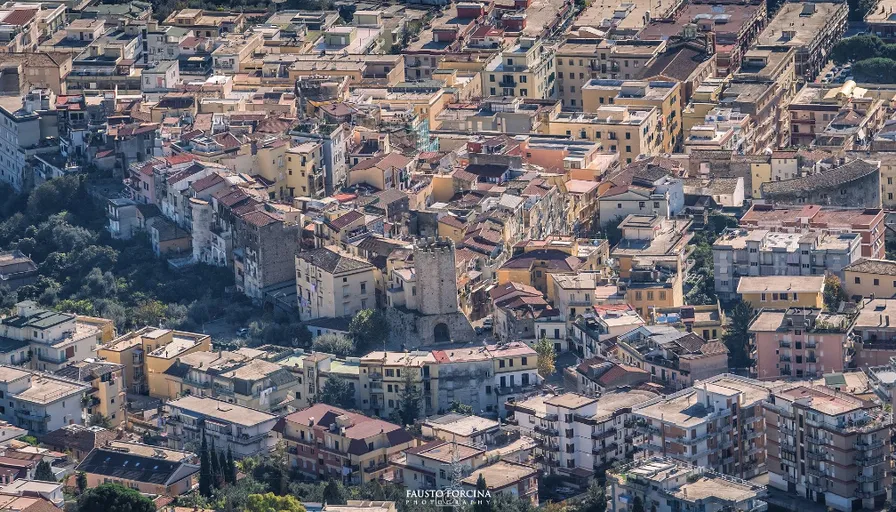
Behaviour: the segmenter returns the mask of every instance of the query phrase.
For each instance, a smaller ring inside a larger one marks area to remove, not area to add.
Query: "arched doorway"
[[[449,342],[450,340],[450,332],[447,324],[443,323],[437,323],[434,328],[434,340],[436,343]]]

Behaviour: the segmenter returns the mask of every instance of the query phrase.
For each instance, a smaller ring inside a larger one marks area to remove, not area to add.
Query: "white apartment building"
[[[716,292],[722,300],[735,299],[738,280],[742,276],[763,276],[784,275],[799,276],[822,275],[826,272],[832,272],[843,278],[842,268],[861,258],[861,235],[857,233],[828,234],[817,232],[787,233],[775,232],[763,229],[748,229],[738,228],[724,233],[713,243],[713,260]]]
[[[234,458],[241,458],[269,451],[274,445],[276,441],[271,431],[279,418],[275,415],[214,399],[187,396],[165,404],[169,414],[166,423],[166,429],[170,448],[183,450],[186,444],[199,445],[204,431],[210,446],[213,439],[217,450],[232,450]]]
[[[91,387],[78,382],[16,367],[0,365],[0,418],[33,434],[44,434],[67,425],[82,423],[82,398]]]
[[[562,474],[575,477],[589,477],[595,470],[603,468],[615,461],[623,459],[633,448],[629,419],[633,407],[655,399],[657,395],[648,391],[635,390],[622,393],[610,393],[597,398],[574,393],[553,396],[545,395],[507,404],[508,410],[514,412],[512,423],[517,425],[521,434],[536,439],[536,459],[546,474]]]
[[[6,362],[13,364],[27,364],[29,360],[32,369],[50,372],[56,371],[75,362],[96,356],[96,347],[101,342],[102,332],[91,323],[79,322],[76,315],[40,308],[34,301],[23,301],[16,304],[16,313],[0,320],[0,338],[5,338],[9,341],[2,350],[7,354]]]
[[[642,458],[657,457],[673,458],[687,464],[709,468],[729,475],[750,478],[765,472],[766,464],[764,401],[769,398],[772,388],[771,384],[729,374],[723,374],[706,380],[696,382],[693,387],[634,406],[632,413],[636,431],[641,435],[635,441],[643,450],[639,453]]]
[[[376,283],[375,276],[375,267],[367,261],[342,253],[335,247],[326,247],[300,252],[296,256],[296,277],[299,311],[302,320],[311,320],[321,318],[349,317],[364,309],[376,307],[375,294]]]

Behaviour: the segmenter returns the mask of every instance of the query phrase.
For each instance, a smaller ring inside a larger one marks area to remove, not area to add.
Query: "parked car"
[[[244,327],[245,328],[241,328],[236,331],[236,335],[239,337],[243,337],[244,338],[248,336],[249,329]]]

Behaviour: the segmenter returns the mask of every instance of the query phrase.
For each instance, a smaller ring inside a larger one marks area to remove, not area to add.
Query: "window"
[[[504,368],[505,366],[505,361],[502,359],[500,359],[499,362],[499,368]]]
[[[854,280],[855,284],[861,284],[861,280],[860,277],[855,277]]]
[[[527,357],[522,357],[522,361],[521,361],[523,365],[527,365]]]
[[[495,82],[495,76],[494,74],[490,74],[489,77],[489,81],[491,82]]]
[[[879,284],[879,279],[876,279],[876,277],[873,281],[873,285],[878,286]]]
[[[521,75],[520,78],[520,82],[523,83],[527,83],[527,76],[525,75]]]

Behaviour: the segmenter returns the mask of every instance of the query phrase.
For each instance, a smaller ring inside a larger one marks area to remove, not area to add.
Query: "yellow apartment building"
[[[889,298],[896,297],[896,261],[881,259],[863,258],[843,268],[844,278],[842,285],[849,297],[864,297]]]
[[[286,174],[283,180],[287,192],[293,197],[304,197],[321,198],[325,193],[323,154],[323,146],[321,142],[315,141],[307,141],[286,150]]]
[[[200,351],[208,351],[210,347],[210,336],[150,327],[146,327],[140,330],[123,335],[97,350],[98,357],[107,361],[122,365],[126,390],[140,395],[150,391],[148,374],[152,371],[153,376],[151,381],[156,391],[156,396],[163,397],[167,396],[167,382],[163,374],[175,361],[175,354],[184,354]],[[158,351],[171,343],[176,344],[168,351]],[[152,356],[152,369],[149,361]]]
[[[684,305],[683,282],[683,277],[678,260],[674,259],[668,262],[654,262],[653,264],[633,267],[630,271],[625,293],[626,301],[644,318],[649,318],[654,308],[678,307]]]
[[[535,37],[521,37],[518,44],[508,50],[504,51],[489,64],[482,73],[482,88],[484,96],[503,96],[536,99],[543,99],[552,98],[555,92],[554,81],[554,60],[552,52]]]
[[[655,107],[635,107],[611,105],[600,106],[594,113],[569,112],[560,112],[541,126],[540,132],[552,135],[564,135],[576,140],[587,140],[601,143],[605,151],[618,153],[621,161],[629,164],[642,154],[654,154],[662,152],[664,139],[661,118],[661,111]]]
[[[80,324],[91,326],[99,330],[100,332],[99,344],[105,344],[111,341],[115,336],[115,329],[113,320],[96,317],[77,315],[75,320]]]
[[[682,89],[679,81],[657,79],[631,80],[596,79],[585,83],[582,88],[582,103],[584,112],[597,112],[603,105],[612,105],[645,108],[656,107],[659,111],[661,127],[659,131],[662,135],[661,152],[672,153],[682,136]]]
[[[737,292],[745,302],[749,303],[754,309],[764,308],[769,309],[786,309],[794,307],[815,308],[822,308],[824,304],[823,296],[824,292],[824,276],[765,276],[757,277],[745,276],[740,278],[737,288]]]
[[[87,393],[87,403],[85,407],[88,417],[94,414],[99,414],[108,419],[113,429],[126,421],[126,391],[122,365],[103,361],[89,362],[82,360],[55,372],[57,376],[63,377],[90,385],[91,389]]]

